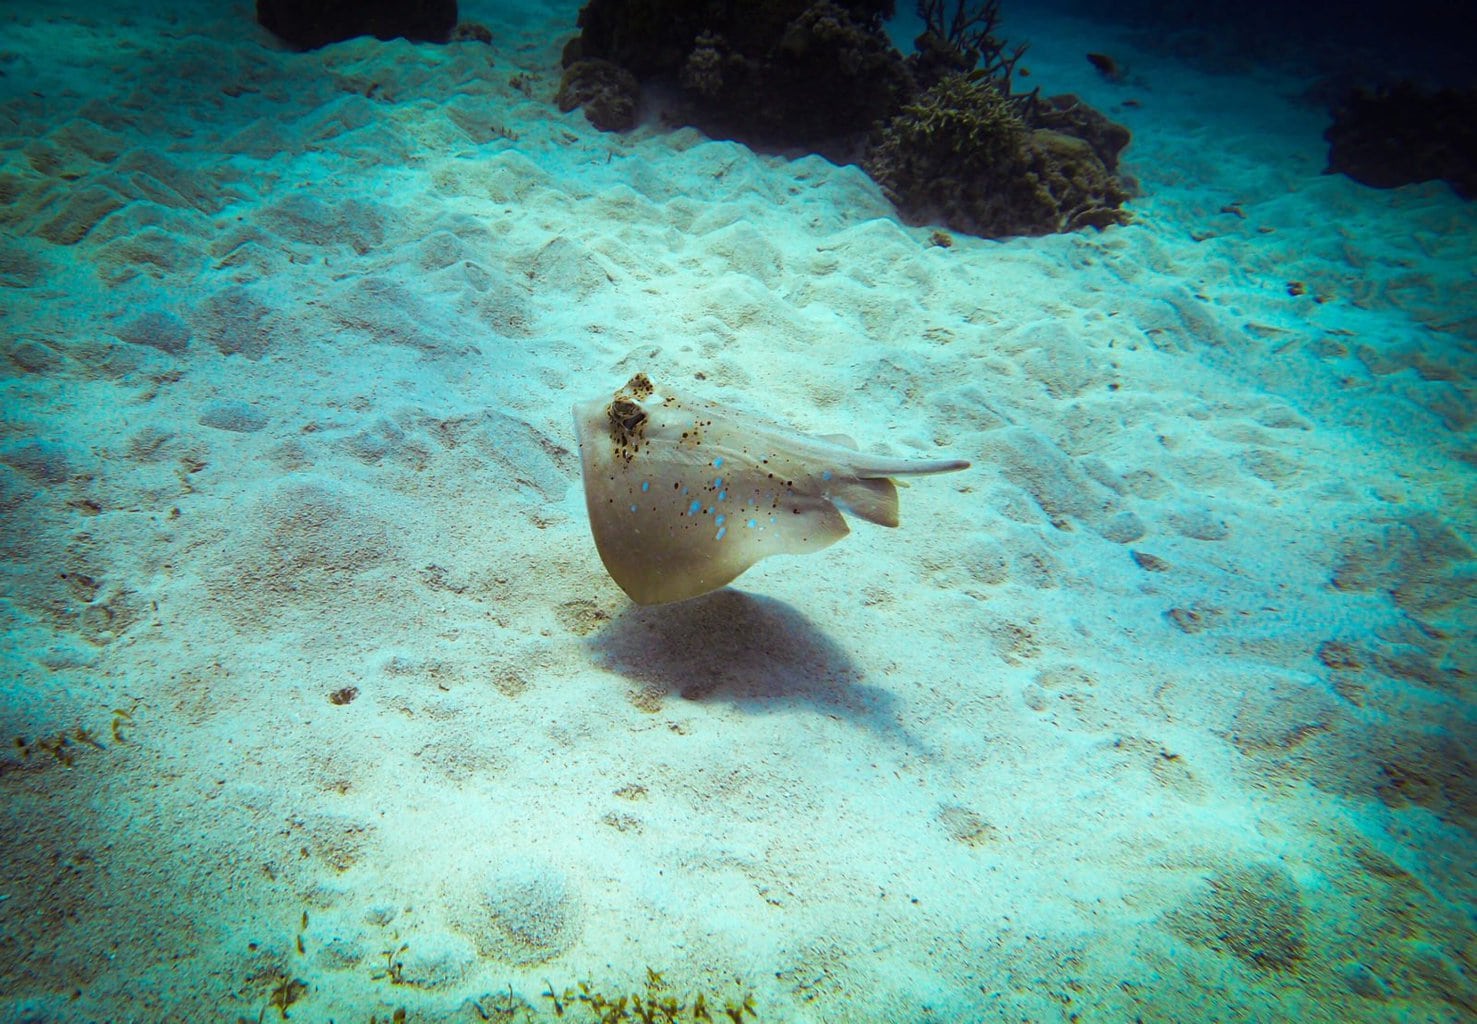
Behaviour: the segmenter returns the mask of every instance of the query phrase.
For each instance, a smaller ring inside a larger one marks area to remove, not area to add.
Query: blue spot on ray
[[[701,502],[694,500],[689,507],[687,514],[690,515],[697,515],[701,508]]]

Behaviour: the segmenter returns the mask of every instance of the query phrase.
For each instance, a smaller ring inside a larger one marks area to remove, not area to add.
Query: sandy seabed
[[[249,3],[99,7],[13,2],[0,52],[0,309],[4,687],[0,713],[0,1021],[367,1021],[405,1007],[410,1022],[553,1019],[545,985],[640,991],[653,968],[683,1001],[743,997],[768,1021],[1466,1021],[1477,1013],[1473,646],[1477,215],[1439,183],[1380,193],[1321,173],[1323,116],[1287,78],[1203,75],[1076,21],[1028,22],[1036,78],[1081,95],[1135,131],[1124,161],[1143,186],[1127,228],[999,243],[905,227],[863,173],[813,157],[789,160],[653,123],[605,136],[551,103],[576,4],[463,4],[495,39],[437,47],[359,40],[293,55],[254,26]],[[821,555],[765,561],[729,589],[671,607],[634,607],[604,573],[588,534],[569,408],[636,373],[890,455],[970,458],[975,468],[908,487],[899,531],[864,525]],[[1110,44],[1132,60],[1128,83],[1098,82],[1079,54]]]

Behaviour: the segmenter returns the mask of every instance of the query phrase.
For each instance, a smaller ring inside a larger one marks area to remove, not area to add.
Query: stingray
[[[611,577],[639,605],[682,601],[721,588],[768,555],[818,552],[850,532],[841,510],[888,528],[898,526],[898,495],[892,477],[950,472],[968,468],[968,461],[917,461],[864,454],[845,436],[808,437],[780,424],[656,386],[640,372],[612,395],[577,404],[573,410],[580,449],[587,510],[596,547]]]

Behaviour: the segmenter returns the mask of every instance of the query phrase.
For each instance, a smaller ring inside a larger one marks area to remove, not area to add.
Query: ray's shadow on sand
[[[800,702],[880,732],[902,733],[892,692],[864,683],[865,674],[849,655],[806,617],[784,602],[728,588],[684,602],[656,607],[629,606],[588,641],[601,665],[641,685],[696,701],[726,699],[750,711],[780,710]]]

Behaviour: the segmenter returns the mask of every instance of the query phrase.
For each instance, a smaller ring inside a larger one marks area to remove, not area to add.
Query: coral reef
[[[925,30],[915,41],[915,53],[908,60],[920,89],[931,87],[949,74],[970,72],[976,70],[996,83],[1007,97],[1013,95],[1012,81],[1016,66],[1027,50],[1025,43],[1009,47],[996,33],[1000,18],[998,0],[982,0],[974,7],[966,0],[955,0],[952,14],[946,14],[946,0],[917,0],[916,11],[925,23]]]
[[[1383,90],[1357,89],[1346,96],[1333,110],[1333,122],[1323,135],[1330,144],[1327,173],[1342,173],[1363,184],[1379,189],[1438,179],[1447,181],[1462,198],[1471,200],[1477,191],[1477,90],[1444,89],[1427,93],[1408,81]]]
[[[1071,93],[1047,98],[1035,104],[1031,112],[1031,127],[1050,130],[1080,139],[1090,144],[1094,154],[1108,172],[1117,175],[1119,155],[1130,142],[1131,136],[1127,128],[1112,121],[1100,112],[1084,103]],[[1124,187],[1133,188],[1133,183],[1124,179]]]
[[[1070,95],[1042,100],[1038,91],[1015,93],[1012,82],[1025,45],[1008,46],[998,35],[999,0],[954,0],[952,13],[946,13],[947,0],[918,0],[917,9],[926,26],[908,63],[915,82],[926,87],[876,134],[863,165],[897,207],[903,218],[915,224],[940,223],[957,231],[992,237],[1042,234],[1123,223],[1129,219],[1121,207],[1132,187],[1116,175],[1118,155],[1129,140],[1129,132]]]
[[[640,91],[639,83],[631,72],[610,61],[602,59],[582,59],[566,67],[556,99],[560,111],[567,112],[578,106],[583,107],[586,118],[598,129],[605,131],[624,131],[634,126]]]
[[[744,0],[724,5],[693,5],[680,0],[591,0],[579,14],[581,33],[564,52],[566,69],[596,58],[621,66],[642,80],[665,79],[679,84],[683,103],[679,116],[712,134],[764,146],[823,147],[827,140],[862,135],[874,121],[889,114],[910,87],[902,56],[887,41],[880,19],[891,11],[891,0]]]
[[[580,34],[564,50],[565,77],[557,101],[565,112],[580,104],[593,124],[608,131],[631,127],[641,82],[675,85],[679,99],[667,116],[713,135],[763,147],[797,148],[864,166],[910,223],[940,223],[957,231],[995,237],[1104,227],[1128,220],[1121,207],[1132,187],[1117,176],[1117,156],[1128,141],[1128,131],[1070,96],[1042,99],[1037,91],[1017,94],[1011,83],[1025,46],[1009,46],[997,34],[999,0],[918,0],[917,9],[926,26],[906,59],[886,40],[881,21],[892,12],[892,0],[742,0],[722,5],[694,5],[678,0],[590,0],[579,14]]]
[[[1091,226],[1100,228],[1127,220],[1120,206],[1129,197],[1126,187],[1113,175],[1119,145],[1112,144],[1118,134],[1103,130],[1096,119],[1083,116],[1073,125],[1070,103],[1045,105],[1057,115],[1061,129],[1029,126],[995,81],[977,72],[947,76],[905,108],[883,130],[863,165],[907,220],[917,224],[941,223],[954,230],[989,237],[1036,235]],[[1080,126],[1095,128],[1099,144],[1064,129]]]

